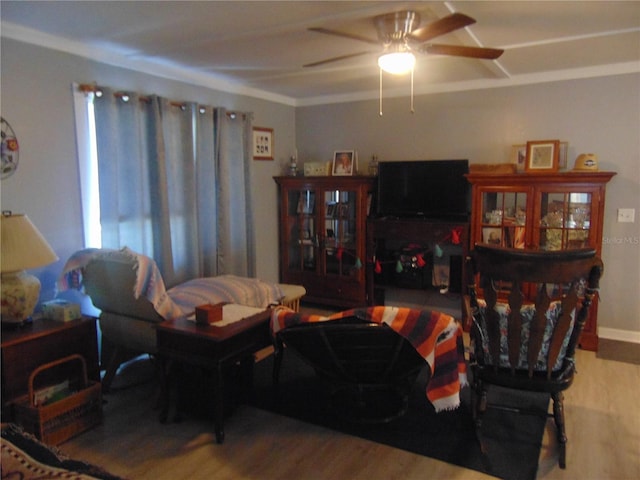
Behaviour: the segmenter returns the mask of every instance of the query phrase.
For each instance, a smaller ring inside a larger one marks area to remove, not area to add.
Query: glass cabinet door
[[[317,236],[315,219],[316,211],[315,201],[316,193],[312,190],[289,190],[287,201],[287,213],[286,218],[287,222],[288,238],[287,248],[288,268],[293,271],[316,270],[317,252]]]
[[[585,192],[580,193],[570,192],[542,192],[540,203],[540,220],[538,228],[539,247],[544,250],[559,250],[580,248],[590,246],[591,212],[591,193]]]
[[[324,263],[325,274],[333,274],[343,276],[355,276],[362,265],[357,250],[357,204],[358,192],[347,190],[326,190],[324,194],[324,226],[322,252]]]
[[[482,206],[482,214],[481,243],[493,244],[513,248],[525,248],[527,236],[526,224],[527,192],[523,191],[484,191],[481,196]]]

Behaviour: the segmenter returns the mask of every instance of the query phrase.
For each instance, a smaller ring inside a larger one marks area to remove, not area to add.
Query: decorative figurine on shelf
[[[378,174],[378,159],[377,155],[373,155],[368,167],[369,175],[372,176],[377,176]]]
[[[289,170],[289,175],[292,176],[297,176],[298,174],[297,161],[297,155],[292,155],[290,159]]]

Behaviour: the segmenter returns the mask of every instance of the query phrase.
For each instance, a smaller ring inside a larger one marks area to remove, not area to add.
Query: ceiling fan
[[[377,40],[355,34],[319,27],[309,28],[310,31],[342,37],[364,42],[378,46],[382,45],[384,49],[382,54],[379,58],[379,64],[382,69],[391,73],[405,73],[413,69],[415,58],[412,52],[465,57],[483,59],[496,59],[501,56],[504,50],[500,49],[429,43],[432,39],[475,23],[474,19],[461,13],[454,13],[421,27],[419,14],[414,11],[400,11],[374,17],[373,22],[378,34]],[[363,51],[318,61],[304,65],[304,67],[313,67],[362,55],[374,53],[370,51]],[[386,62],[394,59],[408,62],[400,67],[386,66]]]

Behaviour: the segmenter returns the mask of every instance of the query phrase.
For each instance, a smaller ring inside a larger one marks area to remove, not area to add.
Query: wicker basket
[[[59,360],[42,365],[33,371],[29,378],[29,392],[27,396],[19,398],[14,405],[16,422],[23,426],[24,430],[33,434],[44,443],[57,445],[78,434],[89,429],[102,422],[102,409],[101,386],[99,382],[88,382],[86,362],[81,355],[71,355]],[[43,406],[35,406],[34,401],[34,381],[38,375],[49,369],[68,362],[78,362],[81,367],[80,387],[78,391],[62,399]]]

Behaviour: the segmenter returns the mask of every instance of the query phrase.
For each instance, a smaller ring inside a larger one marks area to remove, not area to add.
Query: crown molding
[[[374,100],[379,100],[379,90],[301,98],[295,98],[241,85],[220,75],[199,73],[175,63],[165,62],[151,62],[137,57],[134,52],[115,52],[54,36],[7,22],[1,22],[1,33],[3,37],[79,56],[93,61],[173,80],[180,81],[228,93],[238,94],[295,107]],[[640,61],[581,68],[551,71],[533,74],[517,75],[505,78],[476,80],[426,85],[422,85],[414,89],[414,95],[423,95],[506,87],[636,73],[640,72]],[[408,97],[408,87],[384,90],[384,98]]]

